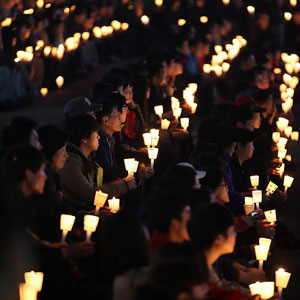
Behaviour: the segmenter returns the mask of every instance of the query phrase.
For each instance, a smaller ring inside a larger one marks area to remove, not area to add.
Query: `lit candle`
[[[196,83],[189,83],[188,86],[192,93],[195,94],[198,88],[198,84]]]
[[[280,138],[277,144],[278,149],[285,149],[288,139],[283,137],[280,137]]]
[[[121,29],[121,24],[118,20],[113,20],[111,23],[111,27],[112,25],[113,29],[117,31]]]
[[[108,200],[109,205],[109,209],[110,208],[112,213],[117,213],[119,211],[120,207],[120,199],[118,199],[114,197],[113,198]]]
[[[209,74],[211,72],[211,68],[212,68],[210,64],[204,64],[203,67],[203,72],[207,74]]]
[[[219,77],[222,75],[223,71],[222,67],[217,65],[217,66],[214,67],[215,74]]]
[[[269,247],[261,245],[257,245],[254,247],[255,249],[256,258],[259,262],[259,270],[263,271],[263,261],[267,260],[269,251]]]
[[[163,0],[155,0],[155,5],[159,7],[163,5]]]
[[[286,175],[285,174],[283,184],[285,188],[285,193],[286,193],[288,188],[290,188],[294,180],[294,178],[290,176]]]
[[[63,87],[64,82],[64,78],[62,76],[58,76],[56,79],[56,83],[59,89],[61,89],[62,85]]]
[[[128,174],[129,175],[133,176],[134,174],[137,170],[137,169],[139,162],[137,161],[133,158],[127,158],[129,159],[124,159],[125,169],[127,170]]]
[[[294,69],[294,65],[292,64],[286,63],[285,66],[286,71],[290,74],[292,74]]]
[[[171,106],[172,110],[173,110],[180,107],[180,103],[178,99],[174,97],[171,97]]]
[[[286,127],[284,131],[285,135],[289,138],[291,135],[293,129],[292,126],[287,126],[289,127]]]
[[[177,23],[179,27],[180,25],[180,27],[186,24],[186,20],[184,19],[179,19]]]
[[[163,119],[161,122],[161,129],[167,130],[168,129],[171,122],[167,119]]]
[[[84,231],[86,231],[86,241],[90,241],[91,237],[91,234],[96,231],[97,226],[99,221],[99,217],[98,216],[90,215],[85,215],[84,218]]]
[[[24,273],[24,276],[26,285],[30,286],[36,290],[38,292],[40,292],[42,289],[42,287],[44,275],[42,272],[38,272],[30,271],[32,272],[28,272]]]
[[[225,61],[222,65],[222,69],[225,74],[230,68],[230,64],[226,62]]]
[[[44,0],[38,0],[36,1],[36,5],[39,9],[43,8],[44,4]]]
[[[280,161],[281,162],[282,162],[286,155],[287,151],[288,150],[284,149],[280,148],[279,150],[278,148],[278,157]]]
[[[286,272],[283,268],[279,268],[275,273],[275,277],[276,287],[278,287],[278,291],[279,297],[282,297],[282,289],[287,287],[288,284],[290,279],[291,273]]]
[[[141,22],[145,25],[148,25],[150,21],[149,17],[147,15],[143,15],[141,18]]]
[[[281,117],[279,117],[277,123],[278,128],[280,131],[284,131],[284,129],[288,126],[289,122],[289,120],[285,118]]]
[[[72,230],[73,225],[75,221],[75,216],[65,214],[61,214],[60,219],[60,228],[63,232],[61,242],[65,242],[66,238],[68,232]]]
[[[173,114],[176,120],[178,120],[181,115],[182,111],[182,108],[178,107],[180,108],[177,108],[173,110]]]
[[[255,283],[249,285],[250,294],[253,295],[260,295],[260,283],[259,281]]]
[[[286,155],[285,159],[290,162],[292,161],[292,157],[289,153],[288,155]]]
[[[280,132],[273,132],[272,134],[272,138],[274,142],[274,143],[278,143],[278,142],[280,138]]]
[[[48,88],[42,88],[41,87],[40,92],[43,97],[46,97],[48,93]]]
[[[82,38],[85,42],[86,41],[89,39],[90,35],[90,33],[88,32],[83,32],[82,34]]]
[[[297,0],[290,0],[290,5],[292,6],[296,6],[297,4]]]
[[[294,89],[290,88],[289,88],[286,90],[288,97],[292,97],[290,98],[294,97]]]
[[[247,6],[247,10],[249,14],[253,15],[255,12],[255,7],[253,6]]]
[[[151,167],[153,170],[154,166],[154,161],[157,157],[158,153],[158,148],[148,148],[148,156],[151,161]]]
[[[26,10],[25,11],[24,9],[23,14],[28,15],[30,15],[34,13],[34,9],[32,8]]]
[[[158,115],[160,119],[162,119],[163,109],[163,105],[157,105],[159,106],[154,106],[154,110],[156,115]]]
[[[206,16],[201,16],[200,18],[200,22],[204,24],[208,22],[208,17]]]
[[[276,184],[271,181],[268,183],[268,185],[266,189],[266,195],[268,196],[274,193],[278,187]]]
[[[4,19],[1,23],[2,28],[3,27],[7,27],[11,25],[12,21],[12,18],[8,18]]]
[[[275,286],[274,282],[261,282],[260,285],[260,299],[264,299],[263,300],[272,298],[274,295],[274,286]]]
[[[282,178],[285,168],[285,164],[283,163],[282,162],[281,166],[276,168],[281,178]]]
[[[221,52],[222,52],[223,49],[221,45],[216,45],[215,44],[214,49],[217,54]]]
[[[189,118],[181,118],[180,121],[181,125],[184,130],[188,130],[187,129],[189,126]]]
[[[19,286],[19,290],[20,300],[37,300],[37,293],[36,289],[31,286],[30,286],[25,283],[20,283]]]
[[[197,109],[197,105],[199,105],[197,103],[193,103],[191,106],[191,113],[194,114],[195,114],[195,113]]]
[[[258,189],[257,188],[259,184],[259,176],[257,175],[252,175],[254,176],[250,176],[250,179],[252,187],[254,187],[254,189]]]
[[[107,199],[108,195],[109,194],[103,193],[103,192],[99,190],[100,191],[96,191],[94,199],[94,205],[96,206],[95,215],[98,215],[100,208],[103,207]]]
[[[298,62],[297,62],[294,67],[294,71],[295,73],[299,73],[300,69],[300,63]]]
[[[281,74],[281,69],[279,68],[274,68],[274,74],[278,75]]]
[[[102,32],[100,27],[99,26],[95,26],[92,31],[93,31],[94,36],[99,39],[100,38],[102,37]]]
[[[260,239],[259,237],[259,245],[264,246],[270,247],[271,245],[272,239],[266,238],[261,237]]]
[[[291,139],[294,141],[298,141],[299,137],[299,132],[297,131],[295,131],[291,133]]]
[[[252,190],[252,195],[254,202],[256,205],[256,209],[259,209],[259,203],[263,202],[262,201],[262,191],[260,190],[254,190],[253,192]]]
[[[270,225],[274,225],[277,220],[276,215],[276,211],[275,209],[273,210],[265,211],[264,213],[266,218],[269,223],[270,221]]]
[[[282,93],[286,91],[287,90],[287,86],[285,84],[281,84],[279,88],[280,92]]]
[[[230,2],[230,0],[222,0],[222,1],[224,5],[228,5]]]
[[[128,30],[129,26],[129,24],[125,22],[124,21],[121,25],[121,30],[124,31]]]
[[[151,142],[152,136],[151,138],[151,133],[144,133],[143,135],[144,143],[146,147],[150,147],[151,146]]]

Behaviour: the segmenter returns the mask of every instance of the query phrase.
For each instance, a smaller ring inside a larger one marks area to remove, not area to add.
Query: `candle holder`
[[[86,231],[86,241],[90,241],[92,233],[96,231],[99,220],[99,218],[98,216],[90,215],[85,215],[84,218],[84,231]]]
[[[281,299],[282,297],[282,290],[287,287],[288,284],[291,276],[291,273],[286,272],[282,267],[275,272],[275,278],[276,286],[278,289],[278,294]]]
[[[259,184],[259,176],[257,175],[252,175],[254,176],[250,176],[250,179],[252,187],[256,190]]]
[[[161,129],[167,130],[168,129],[171,122],[167,119],[162,119],[161,122]]]
[[[20,283],[19,286],[19,292],[20,300],[37,300],[37,292],[35,288],[25,283]]]
[[[104,193],[101,191],[96,191],[94,200],[94,204],[96,207],[95,211],[95,215],[98,215],[101,207],[103,207],[107,199],[108,195],[109,194]]]
[[[42,289],[44,274],[41,272],[40,272],[30,271],[32,272],[28,272],[24,273],[24,277],[26,285],[27,285],[35,289],[37,291],[35,292],[40,292]]]
[[[283,183],[284,187],[284,190],[285,194],[287,193],[287,189],[290,188],[294,180],[294,178],[290,176],[286,175],[285,174]]]
[[[179,117],[180,117],[182,112],[182,108],[178,107],[180,108],[176,108],[173,110],[173,114],[176,120],[178,121]]]
[[[125,169],[127,170],[128,174],[129,175],[134,176],[134,174],[137,170],[139,162],[134,159],[135,158],[127,158],[129,159],[124,159]]]
[[[69,231],[71,231],[75,221],[75,216],[65,214],[61,214],[60,221],[60,228],[63,232],[61,240],[62,244],[64,241],[65,243],[66,237]]]
[[[299,137],[299,132],[297,131],[293,131],[291,134],[291,139],[294,141],[298,141]]]
[[[264,213],[266,218],[268,222],[270,222],[271,227],[273,225],[274,225],[277,220],[276,214],[276,210],[275,209],[273,210],[265,211]]]
[[[272,240],[273,239],[265,238],[261,238],[263,237],[259,238],[259,245],[262,246],[266,246],[270,248]]]
[[[181,118],[180,121],[181,125],[184,130],[188,130],[187,129],[189,126],[189,118]]]
[[[275,192],[278,187],[276,184],[271,181],[268,183],[268,185],[266,189],[266,196],[269,196]]]
[[[287,150],[285,149],[278,149],[278,157],[280,162],[283,162],[283,160],[285,157],[287,153]]]
[[[269,247],[261,245],[256,245],[255,248],[256,259],[259,261],[259,270],[263,271],[263,262],[268,259]]]
[[[256,209],[259,209],[260,204],[262,201],[262,191],[260,190],[254,190],[253,192],[252,190],[252,195],[254,202],[256,206]]]
[[[260,298],[263,300],[269,299],[273,297],[274,295],[274,288],[275,286],[274,282],[261,282],[260,285]]]
[[[155,114],[159,116],[160,120],[162,120],[163,110],[163,105],[157,105],[159,106],[154,106],[154,108]]]
[[[112,213],[117,213],[119,211],[120,207],[120,199],[118,199],[114,197],[113,198],[108,200],[109,205],[109,209],[110,208]]]
[[[148,148],[148,156],[151,161],[151,167],[153,170],[154,166],[154,162],[158,155],[158,148]]]

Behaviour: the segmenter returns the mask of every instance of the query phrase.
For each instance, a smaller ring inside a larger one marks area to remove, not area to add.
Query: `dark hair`
[[[238,141],[241,145],[245,146],[248,143],[253,142],[255,137],[253,132],[250,131],[246,129],[238,129],[239,141]]]
[[[105,266],[109,274],[113,276],[123,273],[133,268],[147,266],[149,258],[148,251],[148,246],[142,223],[137,216],[127,211],[120,210],[117,214],[113,214],[110,216],[103,222],[101,236],[101,257]]]
[[[164,173],[161,178],[159,185],[160,188],[183,188],[192,189],[195,184],[195,180],[196,172],[192,167],[180,165],[175,165],[170,167],[164,172]]]
[[[147,89],[149,89],[150,85],[149,80],[147,77],[147,76],[142,75],[138,75],[134,77],[133,84],[133,98],[134,102],[138,104],[143,108],[145,104]]]
[[[117,109],[118,111],[118,107],[117,104],[111,101],[104,101],[106,102],[102,102],[103,106],[102,110],[98,112],[96,112],[96,116],[99,123],[100,125],[101,123],[103,118],[109,116],[110,116],[114,109]]]
[[[54,125],[48,125],[41,127],[38,131],[39,135],[39,139],[42,146],[42,151],[45,155],[48,160],[51,161],[55,153],[66,144],[67,140],[67,137],[65,133],[58,127]]]
[[[86,113],[87,114],[82,114],[72,117],[66,117],[63,122],[63,127],[65,131],[68,134],[70,141],[75,145],[79,147],[83,138],[88,138],[91,136],[93,132],[97,131],[99,127],[97,120],[90,114]]]
[[[150,219],[151,219],[154,228],[158,230],[163,233],[168,233],[171,220],[174,219],[181,220],[184,207],[188,204],[190,196],[187,190],[182,189],[178,189],[171,188],[167,189],[162,189],[158,190],[150,201],[149,206]]]
[[[116,105],[119,112],[122,112],[122,107],[126,106],[126,98],[118,92],[117,91],[113,91],[111,95],[112,102]]]
[[[203,252],[197,253],[195,251],[190,243],[183,243],[179,244],[175,243],[168,243],[170,244],[165,244],[159,249],[158,258],[151,269],[150,274],[150,282],[159,285],[169,291],[175,296],[183,292],[191,293],[192,289],[195,285],[208,283],[209,279],[209,274],[206,259]]]
[[[257,89],[253,95],[253,97],[258,104],[263,104],[269,100],[269,97],[272,96],[272,93],[270,89]]]
[[[2,170],[3,174],[8,182],[13,185],[21,183],[25,176],[27,168],[34,173],[40,169],[44,162],[44,158],[41,152],[36,148],[29,145],[19,145],[21,146],[16,146],[10,149],[5,155],[3,161],[3,166]]]
[[[2,133],[2,137],[3,147],[6,148],[18,144],[29,144],[30,142],[30,136],[32,131],[36,126],[36,122],[33,120],[27,117],[23,116],[14,116],[11,121],[4,129]]]
[[[227,123],[233,126],[237,126],[235,125],[239,122],[243,124],[252,119],[253,115],[254,114],[248,111],[244,110],[243,110],[239,107],[234,107],[228,114],[227,119]]]
[[[225,181],[225,174],[222,170],[222,169],[214,167],[211,167],[206,169],[206,176],[200,180],[201,185],[205,188],[208,188],[212,190],[213,191],[215,191],[217,187],[221,184],[224,179]]]
[[[227,231],[229,227],[233,225],[233,219],[232,214],[228,208],[224,206],[217,204],[210,204],[200,209],[193,215],[188,224],[188,229],[192,242],[196,248],[202,251],[210,248],[218,235],[223,235],[227,238]]]

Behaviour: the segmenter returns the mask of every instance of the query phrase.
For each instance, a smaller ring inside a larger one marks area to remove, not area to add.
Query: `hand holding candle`
[[[65,242],[66,238],[68,232],[72,230],[73,225],[75,221],[75,216],[64,214],[62,214],[60,218],[60,228],[63,232],[63,233],[62,237],[61,242]]]

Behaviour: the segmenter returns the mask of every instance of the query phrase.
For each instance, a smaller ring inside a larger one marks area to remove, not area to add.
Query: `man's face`
[[[107,124],[106,124],[109,131],[112,132],[112,133],[121,131],[121,127],[120,116],[118,111],[115,107],[112,112],[107,118]]]

